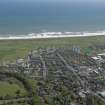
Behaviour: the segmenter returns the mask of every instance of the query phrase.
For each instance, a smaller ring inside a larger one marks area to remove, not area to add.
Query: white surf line
[[[63,38],[76,37],[82,37],[95,36],[104,36],[105,34],[105,32],[102,32],[98,33],[89,33],[75,34],[66,34],[60,33],[62,34],[58,34],[54,33],[56,34],[52,34],[48,33],[50,34],[46,33],[36,34],[28,35],[16,36],[4,37],[0,37],[0,40],[10,40],[23,39],[40,39],[53,38]]]

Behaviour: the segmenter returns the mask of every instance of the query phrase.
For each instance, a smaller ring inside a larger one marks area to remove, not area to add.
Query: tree
[[[18,90],[16,92],[17,97],[19,97],[19,96],[21,92],[22,91]]]

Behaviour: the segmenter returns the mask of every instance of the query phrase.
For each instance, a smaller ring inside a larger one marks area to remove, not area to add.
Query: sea
[[[77,2],[58,2],[54,1],[56,2],[0,2],[0,37],[17,36],[22,36],[22,35],[26,36],[31,34],[32,33],[54,32],[90,32],[105,31],[105,3],[93,2],[95,3]]]

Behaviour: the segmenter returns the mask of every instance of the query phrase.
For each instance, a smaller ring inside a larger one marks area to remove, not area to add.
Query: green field
[[[31,105],[26,102],[21,103],[19,102],[11,102],[13,103],[4,104],[7,105]]]
[[[9,96],[16,96],[18,94],[15,92],[20,91],[19,95],[22,96],[26,94],[26,93],[25,89],[21,87],[17,84],[13,84],[15,83],[11,84],[9,83],[4,81],[0,81],[0,97],[4,97],[8,95]]]
[[[1,62],[7,60],[11,61],[21,57],[23,57],[30,51],[37,48],[42,47],[60,47],[73,45],[77,45],[81,47],[86,47],[90,45],[97,44],[105,44],[105,36],[98,36],[96,37],[87,37],[71,38],[63,38],[47,39],[41,39],[25,40],[4,40],[0,41],[0,60]]]
[[[12,103],[14,104],[9,104],[12,105],[30,105],[27,103]]]

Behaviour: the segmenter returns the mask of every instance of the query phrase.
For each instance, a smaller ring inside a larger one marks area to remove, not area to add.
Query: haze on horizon
[[[0,0],[0,2],[105,2],[105,0]]]

